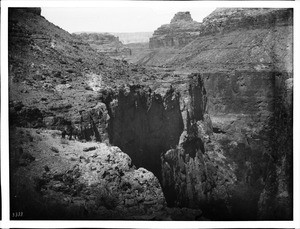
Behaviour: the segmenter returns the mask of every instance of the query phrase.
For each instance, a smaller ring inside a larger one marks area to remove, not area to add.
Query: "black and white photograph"
[[[8,87],[9,193],[9,216],[11,221],[26,220],[85,220],[173,221],[293,221],[295,216],[294,155],[294,7],[250,7],[186,6],[161,7],[157,1],[153,6],[147,7],[140,4],[124,6],[72,7],[8,7]]]

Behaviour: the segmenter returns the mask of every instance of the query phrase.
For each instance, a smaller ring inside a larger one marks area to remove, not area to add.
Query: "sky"
[[[65,30],[71,33],[76,32],[84,32],[82,31],[91,32],[151,32],[155,30],[163,24],[168,24],[176,13],[180,11],[190,11],[192,18],[196,21],[201,22],[203,18],[209,15],[215,8],[209,7],[190,8],[188,7],[174,7],[170,9],[155,7],[134,7],[104,7],[82,8],[45,7],[42,7],[42,14],[46,19]]]

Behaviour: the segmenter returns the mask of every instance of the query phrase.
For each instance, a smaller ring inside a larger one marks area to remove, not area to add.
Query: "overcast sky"
[[[46,19],[65,30],[71,33],[76,32],[88,31],[89,32],[151,32],[158,28],[160,25],[170,23],[170,21],[176,12],[181,11],[190,11],[193,19],[196,21],[201,22],[203,18],[210,14],[215,8],[205,8],[201,7],[197,8],[190,8],[186,7],[168,9],[156,7],[149,8],[145,7],[107,7],[85,8],[53,8],[49,7],[47,8],[42,8],[42,14]]]

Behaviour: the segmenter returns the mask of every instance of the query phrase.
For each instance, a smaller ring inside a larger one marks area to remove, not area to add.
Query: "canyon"
[[[12,212],[16,209],[21,209],[26,213],[24,219],[121,219],[154,220],[291,220],[293,213],[293,9],[220,8],[214,11],[201,22],[195,22],[189,12],[177,12],[169,24],[162,25],[155,31],[147,44],[131,44],[133,52],[129,58],[112,58],[125,53],[129,46],[123,45],[118,38],[108,34],[70,34],[49,22],[41,16],[41,8],[15,8],[9,10],[9,42],[10,176]],[[63,139],[60,135],[66,126],[74,128],[73,138]],[[116,55],[111,53],[120,46]],[[43,209],[43,211],[33,211],[29,209]]]
[[[107,54],[108,56],[113,58],[117,56],[124,56],[131,55],[131,51],[129,48],[125,47],[123,43],[119,40],[119,38],[111,34],[107,33],[86,33],[82,32],[84,33],[73,33],[73,35],[79,39],[83,40],[89,44],[93,48],[99,52],[103,54]]]

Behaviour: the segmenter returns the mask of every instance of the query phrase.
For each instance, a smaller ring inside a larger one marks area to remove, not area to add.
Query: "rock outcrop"
[[[109,96],[105,96],[103,101],[107,107],[110,118],[108,126],[108,135],[111,144],[118,146],[132,158],[134,165],[143,166],[154,173],[161,183],[168,205],[174,207],[185,207],[199,209],[208,206],[207,216],[215,216],[222,211],[225,219],[230,213],[228,202],[230,198],[227,194],[234,185],[236,178],[225,157],[220,146],[214,139],[210,119],[206,112],[207,98],[200,75],[194,74],[187,77],[178,76],[177,81],[171,77],[167,77],[162,80],[157,79],[155,85],[131,85],[123,87],[119,90],[112,92]],[[212,205],[218,202],[216,206]]]
[[[41,15],[41,8],[36,7],[36,8],[31,7],[29,8],[25,7],[27,8],[23,7],[25,8],[14,8],[14,11],[21,13],[29,13],[37,15]]]
[[[73,35],[77,37],[82,39],[88,43],[92,43],[98,45],[102,45],[114,43],[118,44],[122,44],[119,40],[119,38],[111,34],[107,33],[91,33],[81,32],[83,33],[77,32],[79,33],[73,33]]]
[[[126,45],[128,44],[137,43],[147,43],[149,42],[149,38],[152,36],[153,32],[152,31],[150,32],[112,32],[113,35],[117,36],[122,43]]]
[[[140,59],[137,63],[149,65],[167,66],[179,68],[196,70],[201,72],[224,71],[251,68],[255,70],[261,70],[273,68],[280,71],[283,67],[291,69],[292,57],[291,51],[292,37],[293,9],[250,9],[222,8],[216,10],[204,19],[203,22],[195,25],[191,24],[191,32],[194,29],[196,36],[192,36],[192,40],[187,39],[188,43],[183,43],[180,49],[170,49],[171,45],[156,45],[157,48]],[[176,40],[179,34],[186,35],[179,28],[178,31],[162,34],[161,39]],[[161,28],[172,28],[171,24],[169,25],[163,25]],[[151,39],[156,40],[155,33]],[[156,31],[162,31],[160,28]]]
[[[149,47],[152,48],[168,47],[177,48],[182,48],[196,38],[200,33],[200,23],[193,21],[189,12],[178,12],[174,17],[169,24],[163,25],[156,30],[152,36],[149,41]]]
[[[82,33],[73,33],[74,36],[90,44],[92,48],[103,54],[107,54],[111,57],[116,57],[124,55],[126,55],[126,56],[131,54],[131,50],[130,49],[125,47],[118,37],[108,33],[88,33],[84,32]]]
[[[191,16],[190,12],[179,12],[175,14],[170,23],[172,24],[173,23],[179,23],[184,21],[185,22],[192,22],[193,20]]]
[[[291,51],[293,28],[292,24],[293,12],[291,9],[276,9],[268,10],[263,14],[264,11],[253,9],[254,12],[258,11],[261,14],[251,14],[252,10],[239,10],[231,9],[224,12],[231,13],[229,17],[225,17],[222,10],[218,11],[205,19],[203,24],[204,28],[200,36],[184,48],[180,50],[180,54],[172,57],[169,63],[177,67],[182,66],[189,69],[198,69],[202,72],[207,72],[245,70],[258,71],[269,70],[280,71],[285,68],[287,72],[292,70],[292,56]]]
[[[214,33],[225,33],[239,29],[269,28],[272,26],[286,26],[292,24],[292,9],[265,8],[252,8],[248,9],[242,8],[218,8],[208,16],[203,19],[201,31],[201,35],[206,35]]]
[[[24,217],[28,219],[37,217],[41,219],[125,219],[150,215],[159,216],[161,211],[165,211],[166,203],[159,181],[152,173],[143,168],[135,169],[129,156],[121,151],[118,147],[112,147],[102,143],[83,143],[76,141],[62,141],[59,132],[55,131],[18,128],[13,130],[11,141],[11,163],[13,173],[12,186],[12,208],[24,212]]]

